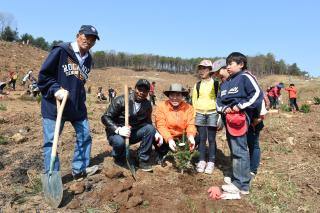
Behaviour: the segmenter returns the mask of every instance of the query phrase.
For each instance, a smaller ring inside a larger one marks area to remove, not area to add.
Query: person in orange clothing
[[[193,151],[195,146],[195,140],[194,138],[197,132],[194,122],[194,110],[192,106],[184,101],[184,97],[189,93],[182,86],[181,84],[175,83],[171,84],[169,89],[163,92],[169,99],[159,104],[155,112],[155,123],[157,130],[162,136],[165,142],[159,147],[156,146],[155,149],[158,154],[157,158],[157,162],[161,165],[170,148],[174,153],[176,150],[176,144],[174,140],[181,137],[185,132],[189,141],[189,145],[190,151]]]
[[[296,99],[297,97],[297,89],[296,89],[294,84],[289,84],[291,85],[287,88],[284,89],[287,91],[288,91],[289,98],[291,110],[294,112],[297,111],[299,111],[299,107],[298,107]]]

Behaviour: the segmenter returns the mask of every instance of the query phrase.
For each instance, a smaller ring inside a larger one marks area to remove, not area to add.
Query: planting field
[[[224,131],[219,132],[217,138],[218,149],[217,153],[216,168],[212,175],[200,174],[191,171],[182,173],[174,168],[171,162],[167,162],[166,166],[154,165],[154,173],[147,173],[137,170],[137,181],[133,180],[127,169],[114,166],[111,155],[111,148],[106,139],[104,127],[100,120],[101,116],[109,103],[97,101],[96,94],[98,87],[102,85],[105,95],[110,86],[116,89],[118,94],[122,94],[124,82],[133,87],[138,78],[145,78],[156,83],[156,90],[157,102],[165,99],[161,92],[173,82],[179,82],[186,86],[193,86],[197,79],[194,75],[171,74],[163,72],[147,71],[139,72],[118,68],[109,68],[101,70],[93,70],[87,83],[87,88],[91,86],[91,93],[87,95],[87,105],[93,143],[92,148],[92,165],[100,165],[100,172],[76,184],[72,181],[71,170],[71,163],[75,138],[74,130],[70,124],[66,123],[59,142],[59,151],[65,192],[63,202],[60,209],[53,209],[45,203],[41,190],[40,176],[42,171],[42,133],[40,109],[40,104],[36,101],[24,96],[24,88],[19,85],[17,91],[10,91],[10,95],[2,97],[0,103],[0,212],[160,212],[319,212],[320,206],[320,106],[312,104],[313,97],[319,96],[320,81],[316,79],[307,81],[299,78],[290,78],[286,76],[270,76],[259,80],[264,88],[274,82],[295,83],[299,91],[298,103],[310,104],[311,111],[307,113],[294,113],[281,111],[269,114],[265,122],[265,128],[262,132],[260,142],[262,153],[261,165],[258,174],[251,183],[252,189],[249,195],[242,196],[241,200],[222,200],[216,201],[209,199],[207,191],[210,186],[222,186],[224,176],[229,172],[231,160]],[[30,59],[30,66],[39,69],[43,59],[42,57]],[[12,63],[19,63],[6,58],[4,66],[12,67]],[[283,93],[283,103],[287,102],[285,90]],[[132,151],[133,155],[137,147],[133,145]],[[12,52],[18,47],[12,46]],[[5,78],[2,71],[0,78]],[[23,69],[28,67],[20,65]]]

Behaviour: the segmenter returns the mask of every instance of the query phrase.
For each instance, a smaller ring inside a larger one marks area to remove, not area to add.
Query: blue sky
[[[320,0],[259,0],[230,0],[226,1],[206,0],[95,0],[88,1],[58,0],[51,1],[37,0],[20,1],[16,0],[0,0],[0,12],[12,14],[14,18],[13,26],[18,28],[19,34],[28,33],[36,37],[43,37],[50,42],[54,40],[73,41],[78,30],[82,24],[93,24],[99,32],[101,40],[97,42],[93,50],[112,50],[133,53],[149,53],[167,56],[178,56],[183,58],[198,57],[225,57],[233,51],[238,51],[250,56],[261,54],[273,53],[277,60],[282,59],[291,64],[296,62],[301,69],[309,72],[314,76],[320,76],[320,23]]]

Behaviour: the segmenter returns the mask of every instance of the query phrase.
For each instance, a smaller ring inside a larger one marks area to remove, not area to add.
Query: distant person
[[[112,101],[117,95],[117,93],[115,89],[114,89],[112,93]]]
[[[220,92],[217,98],[217,111],[222,114],[224,122],[226,120],[226,131],[228,143],[231,147],[232,165],[232,171],[231,182],[221,187],[226,193],[234,193],[249,194],[251,177],[250,172],[250,160],[247,141],[247,133],[248,127],[253,120],[253,117],[257,110],[261,108],[263,96],[255,79],[249,74],[244,71],[247,70],[247,58],[242,54],[238,52],[233,52],[226,59],[228,72],[230,76],[228,80],[221,84]]]
[[[89,50],[94,46],[96,41],[99,37],[96,28],[90,25],[82,25],[76,36],[76,41],[71,43],[62,43],[54,46],[42,66],[39,75],[39,79],[38,86],[42,94],[41,108],[44,139],[43,151],[44,155],[44,170],[47,174],[49,169],[57,112],[56,100],[62,100],[69,91],[69,95],[64,110],[61,123],[61,132],[66,121],[70,121],[76,133],[76,143],[72,163],[72,174],[75,180],[80,180],[87,176],[96,173],[98,169],[97,165],[90,167],[90,157],[92,141],[85,102],[86,98],[86,93],[84,85],[88,79],[88,76],[91,70],[91,66],[92,58]],[[57,157],[54,166],[54,171],[59,171],[61,166]]]
[[[29,88],[30,96],[33,97],[38,97],[36,96],[40,95],[40,90],[38,86],[38,83],[36,78],[32,76],[32,78],[30,75],[31,79],[31,85],[30,83]]]
[[[98,87],[97,99],[100,101],[107,100],[107,99],[102,91],[102,87]]]
[[[22,81],[22,85],[25,85],[27,81],[28,80],[29,80],[31,74],[32,76],[32,70],[29,70],[25,76],[23,77]]]
[[[197,130],[194,124],[194,110],[192,106],[184,101],[184,97],[189,93],[182,86],[181,84],[175,83],[170,85],[169,89],[163,92],[169,99],[159,104],[156,110],[155,115],[155,124],[157,129],[164,139],[164,143],[161,147],[155,146],[155,149],[159,155],[157,160],[160,165],[170,149],[174,152],[176,151],[176,144],[175,140],[178,139],[180,140],[185,132],[187,138],[190,143],[189,148],[192,152],[195,147],[195,138]]]
[[[6,95],[8,94],[4,92],[4,88],[6,87],[7,83],[5,82],[1,82],[0,80],[0,94],[5,95]]]
[[[109,102],[111,103],[114,97],[114,89],[111,87],[109,87],[108,92]]]
[[[132,87],[128,87],[129,94],[130,94],[134,93],[134,89],[133,91]]]
[[[187,85],[187,92],[188,92],[186,96],[185,95],[185,100],[188,104],[192,105],[192,101],[191,90],[190,86]]]
[[[279,106],[281,102],[281,88],[277,82],[276,85],[272,88],[274,96],[274,107],[276,110]]]
[[[152,106],[149,100],[147,99],[150,88],[150,83],[145,79],[139,79],[136,83],[135,88],[133,93],[129,95],[129,126],[125,126],[125,104],[124,95],[118,96],[112,101],[104,114],[102,115],[101,120],[105,127],[107,137],[109,144],[113,147],[112,154],[115,164],[122,166],[124,166],[126,161],[126,156],[125,137],[129,138],[129,144],[135,144],[141,141],[138,153],[139,168],[143,171],[150,172],[153,170],[151,164],[150,158],[152,150],[152,145],[157,141],[162,142],[162,136],[158,133],[153,125],[151,116],[152,112]]]
[[[290,107],[293,112],[299,111],[299,108],[297,102],[297,90],[294,84],[290,84],[288,88],[285,88],[285,89],[288,93],[289,97]]]
[[[212,62],[209,60],[202,60],[197,67],[199,76],[201,80],[194,85],[192,97],[192,104],[195,110],[195,124],[197,128],[199,135],[199,143],[198,150],[200,153],[199,161],[197,165],[197,172],[202,173],[211,174],[213,173],[216,154],[216,136],[218,116],[216,109],[216,97],[219,86],[219,84],[216,84],[212,77],[213,73],[218,70],[213,70]],[[206,158],[206,144],[207,140],[209,144],[208,158]]]
[[[155,88],[156,82],[153,81],[151,84],[149,94],[151,103],[154,105],[156,105],[155,102],[155,97],[156,99],[155,92]]]
[[[273,91],[273,86],[269,86],[271,87],[268,87],[266,91],[268,99],[269,99],[270,105],[270,109],[275,109],[276,107],[275,98],[274,89]]]
[[[16,87],[17,73],[14,71],[10,71],[9,74],[9,79],[10,79],[8,83],[8,84],[15,92]]]

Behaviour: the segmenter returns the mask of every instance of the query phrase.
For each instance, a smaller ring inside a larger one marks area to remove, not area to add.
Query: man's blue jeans
[[[75,130],[76,134],[76,142],[74,150],[74,154],[72,162],[72,175],[78,174],[85,171],[85,169],[89,166],[92,140],[90,133],[89,124],[87,119],[80,121],[75,121],[71,122],[71,123]],[[56,121],[47,118],[43,118],[42,123],[43,121],[43,129],[44,143],[43,147],[44,161],[44,168],[46,174],[49,171],[51,154],[53,142],[54,133],[55,125]],[[60,165],[59,158],[57,157],[54,164],[54,171],[60,171]],[[60,129],[60,135],[63,129],[65,121],[62,119]]]
[[[231,178],[234,185],[241,190],[245,191],[249,191],[250,185],[249,187],[250,178],[251,180],[250,169],[250,161],[248,148],[247,141],[247,136],[246,134],[242,136],[234,136],[230,135],[227,130],[227,135],[228,143],[229,143],[231,147],[232,161],[232,176]]]
[[[149,124],[146,125],[139,129],[131,129],[131,134],[129,142],[130,144],[134,144],[139,142],[141,141],[138,153],[139,160],[144,162],[148,162],[152,151],[152,147],[154,140],[156,130],[153,125]],[[117,134],[115,134],[108,137],[109,144],[113,147],[112,154],[113,157],[117,160],[121,161],[126,158],[125,157],[125,138]]]

